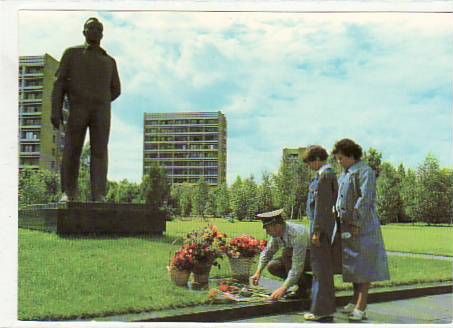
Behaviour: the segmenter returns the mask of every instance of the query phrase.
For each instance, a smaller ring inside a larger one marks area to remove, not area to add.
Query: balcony
[[[25,86],[21,86],[20,89],[25,91],[25,90],[29,91],[27,90],[37,90],[39,91],[43,89],[43,86],[41,85],[23,85]]]
[[[20,77],[24,78],[27,77],[43,77],[44,75],[45,74],[41,71],[42,72],[30,72],[20,73]]]
[[[37,129],[41,128],[41,124],[34,124],[24,125],[26,124],[22,125],[20,123],[20,128],[23,129]]]
[[[33,103],[42,103],[42,98],[31,98],[27,99],[23,98],[25,99],[19,99],[19,102],[22,103],[28,103],[26,104]]]
[[[20,164],[19,167],[19,169],[39,169],[39,165],[37,163],[36,165],[30,164]]]
[[[20,142],[23,143],[38,143],[40,142],[40,138],[20,138]]]
[[[40,156],[40,152],[39,151],[29,152],[25,152],[21,151],[20,154],[20,156],[25,157],[37,157],[35,156],[39,157]]]
[[[219,134],[219,132],[217,131],[212,131],[208,132],[161,132],[157,133],[145,132],[145,135],[198,135],[215,134]]]
[[[42,112],[22,112],[21,111],[20,116],[28,116],[26,117],[35,116],[41,116],[42,114]]]
[[[159,124],[155,124],[147,123],[145,120],[145,126],[160,127],[166,127],[164,128],[173,127],[204,127],[202,126],[211,127],[216,127],[220,124],[216,123],[177,123]]]

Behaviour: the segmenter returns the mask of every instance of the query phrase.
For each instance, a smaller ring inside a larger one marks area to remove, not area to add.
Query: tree
[[[258,211],[257,185],[254,179],[253,175],[248,178],[244,180],[243,185],[242,185],[245,203],[246,213],[246,218],[249,219],[254,219]]]
[[[216,198],[215,192],[215,188],[213,187],[208,187],[208,195],[205,212],[207,214],[205,215],[214,216],[216,213],[216,202],[215,198]]]
[[[400,194],[401,182],[397,172],[390,163],[383,163],[380,169],[381,171],[380,177],[377,181],[377,211],[382,223],[397,222],[403,210],[403,205]]]
[[[219,185],[218,185],[215,191],[215,212],[216,216],[221,217],[225,217],[230,211],[230,205],[228,188],[226,183],[224,182],[223,182]]]
[[[81,202],[92,201],[91,194],[90,170],[90,156],[91,152],[89,144],[85,144],[82,150],[78,180],[79,199]]]
[[[274,201],[272,183],[271,175],[267,172],[263,172],[262,177],[262,183],[258,187],[257,194],[258,212],[266,212],[274,210]]]
[[[109,184],[109,190],[106,199],[110,200],[116,203],[138,203],[144,201],[142,190],[140,185],[129,181],[126,179],[122,179],[119,183]]]
[[[205,181],[203,177],[201,177],[198,182],[195,188],[192,201],[193,203],[192,210],[192,214],[199,215],[201,215],[203,219],[204,218],[206,213],[209,194],[208,188],[209,188]]]
[[[242,179],[238,175],[236,179],[232,185],[230,191],[230,195],[231,207],[233,215],[236,219],[241,220],[245,219],[247,216],[247,202],[246,197],[244,191]]]
[[[416,221],[424,221],[429,224],[433,223],[448,222],[450,218],[450,213],[447,212],[450,207],[451,199],[448,199],[449,183],[443,176],[439,166],[439,162],[432,154],[428,154],[423,163],[417,168],[417,177],[419,185],[416,201],[417,210],[416,215]]]
[[[417,215],[418,208],[417,207],[417,199],[421,193],[419,190],[419,184],[417,180],[416,173],[414,170],[409,168],[402,178],[401,183],[401,188],[400,192],[401,198],[403,205],[403,210],[405,217],[409,218],[410,222],[415,222]]]
[[[287,159],[283,159],[278,172],[274,177],[278,191],[277,205],[284,208],[284,213],[292,219],[296,218],[300,218],[304,216],[309,183],[310,181],[310,174],[309,169],[301,160]]]
[[[377,150],[373,148],[369,148],[367,152],[365,151],[363,154],[363,158],[374,171],[375,171],[376,177],[379,177],[380,173],[380,169],[382,156],[382,153],[378,152]]]
[[[26,168],[21,170],[19,176],[19,206],[23,206],[35,204],[44,204],[48,202],[48,198],[46,185],[44,181],[44,176],[41,170],[35,170]]]
[[[192,210],[193,187],[192,185],[187,183],[183,183],[180,187],[181,189],[179,201],[179,206],[181,210],[181,215],[184,216],[188,216],[191,214]]]
[[[151,210],[159,211],[158,210],[166,206],[170,195],[170,184],[167,178],[165,170],[156,164],[152,164],[148,169],[144,176],[140,187],[141,191],[142,198]]]
[[[173,209],[173,214],[176,215],[180,215],[182,214],[180,205],[180,201],[182,190],[181,186],[175,184],[171,186],[169,202],[169,207],[170,205]]]

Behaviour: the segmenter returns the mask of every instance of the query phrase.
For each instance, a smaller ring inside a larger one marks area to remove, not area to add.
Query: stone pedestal
[[[98,234],[121,235],[156,234],[162,234],[165,230],[165,223],[166,219],[165,214],[159,211],[151,211],[148,206],[141,204],[118,203],[76,202],[67,202],[69,203],[57,204],[38,205],[25,209],[19,210],[19,227],[49,231],[55,231],[60,235],[77,235]]]

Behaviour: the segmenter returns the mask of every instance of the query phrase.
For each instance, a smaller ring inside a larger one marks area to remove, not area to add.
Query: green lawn
[[[119,313],[136,312],[200,304],[207,301],[207,292],[196,292],[174,286],[169,280],[166,268],[171,255],[179,246],[179,242],[171,244],[174,239],[181,237],[196,226],[203,226],[207,223],[196,221],[173,221],[167,223],[167,232],[165,237],[141,238],[100,238],[96,239],[80,238],[60,238],[55,234],[19,229],[19,320],[70,319]],[[379,283],[382,285],[452,280],[452,263],[446,261],[396,257],[390,257],[391,282]],[[219,230],[234,236],[246,233],[259,238],[265,237],[262,227],[258,222],[238,222],[232,223],[221,220],[214,220]],[[211,277],[225,277],[230,275],[228,263],[226,259],[221,262],[221,269],[213,268]],[[336,284],[339,289],[349,288],[343,285],[340,278]],[[401,229],[401,235],[408,233],[408,229]],[[384,235],[388,229],[392,226],[385,226]]]
[[[404,224],[390,224],[382,227],[385,244],[387,250],[396,251],[418,253],[453,256],[453,227],[439,226],[427,226]]]
[[[403,224],[390,224],[382,226],[382,229],[386,250],[393,251],[453,256],[453,226],[434,226]],[[262,225],[258,222],[238,222],[230,223],[224,220],[215,219],[210,221],[217,225],[220,230],[233,235],[237,235],[243,233],[250,234],[258,238],[266,238]],[[167,223],[167,234],[173,238],[184,236],[186,232],[194,227],[200,227],[206,224],[200,221],[173,221]],[[302,223],[308,225],[308,220],[305,219],[296,223]]]

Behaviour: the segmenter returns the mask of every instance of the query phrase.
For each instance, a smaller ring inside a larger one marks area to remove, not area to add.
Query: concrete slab
[[[387,302],[370,304],[367,310],[368,319],[363,323],[389,323],[412,324],[443,323],[452,323],[453,319],[453,294],[441,294],[443,295],[426,296],[417,298]],[[233,322],[258,323],[301,323],[305,322],[303,318],[303,312],[293,312],[282,315],[274,315],[235,321]],[[349,323],[347,315],[336,312],[334,320],[335,323]]]

